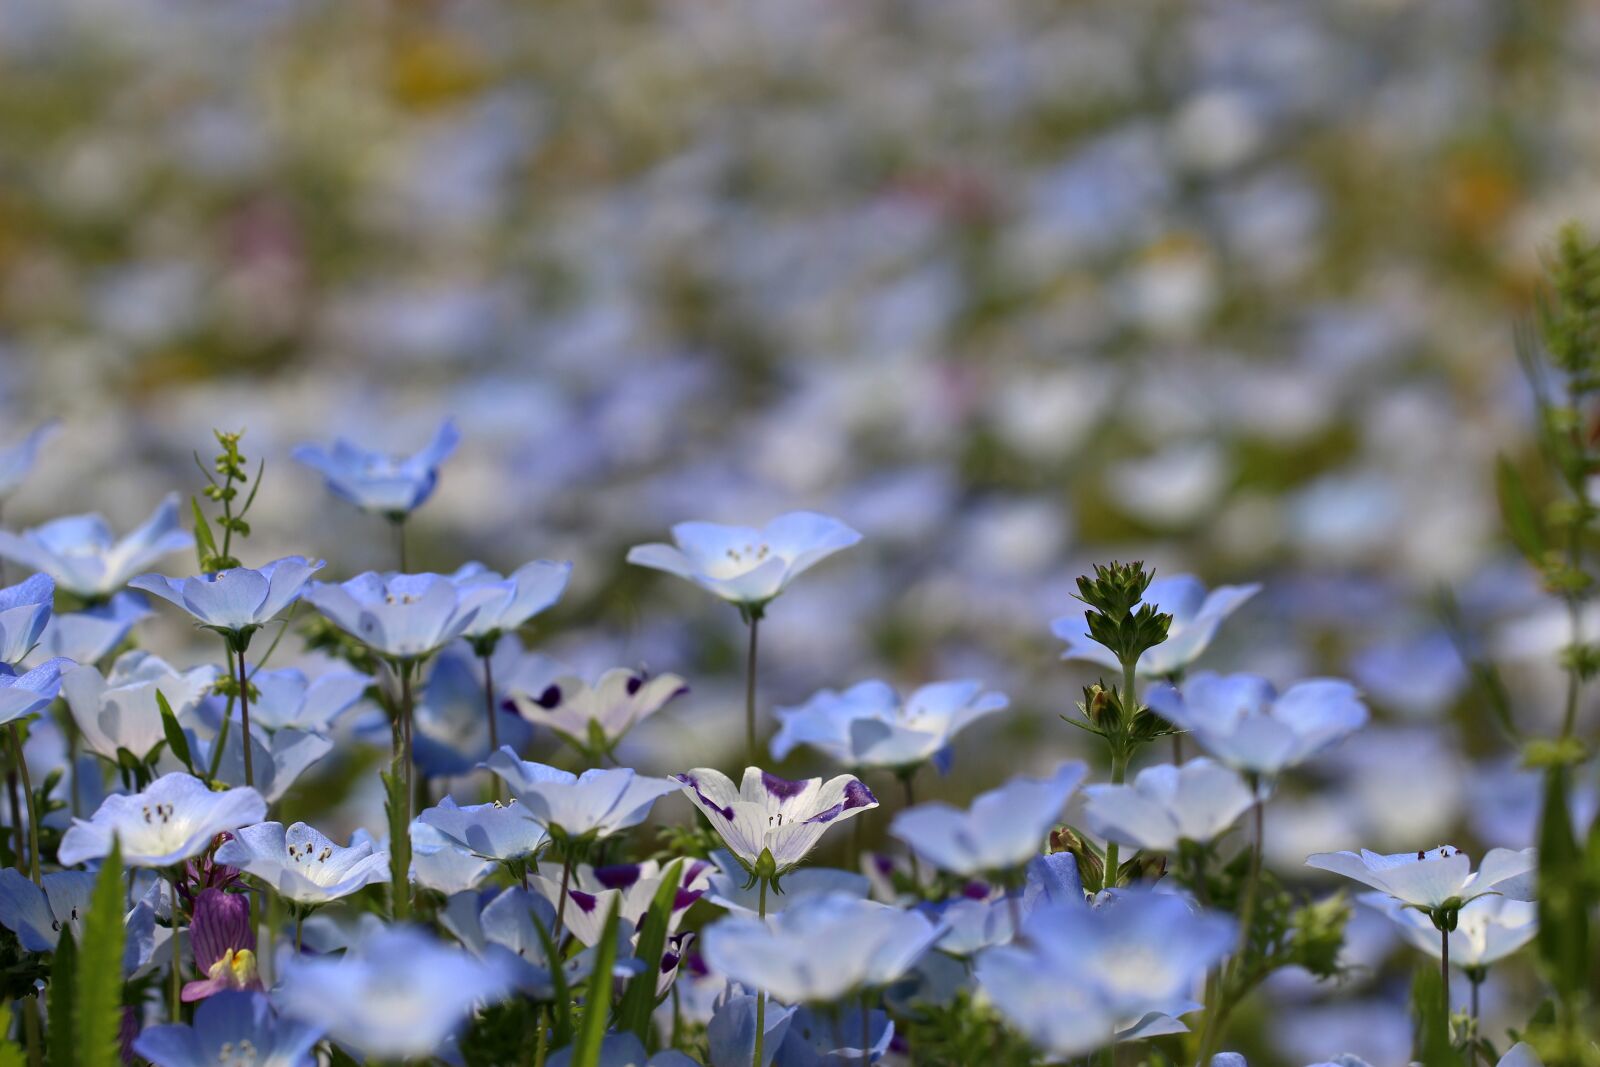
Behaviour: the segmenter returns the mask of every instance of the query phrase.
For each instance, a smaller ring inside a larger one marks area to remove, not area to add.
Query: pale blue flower
[[[0,726],[43,710],[56,698],[62,683],[62,672],[74,666],[68,660],[58,658],[47,661],[20,675],[0,672]]]
[[[42,444],[59,429],[61,424],[58,420],[50,420],[37,427],[17,444],[0,449],[0,503],[11,496],[21,485],[32,470]]]
[[[86,664],[97,663],[123,644],[134,625],[153,614],[146,599],[138,593],[119,592],[103,603],[92,605],[79,612],[54,613],[45,626],[35,650],[24,662],[33,665],[46,659],[59,657]]]
[[[121,588],[135,575],[145,571],[164,555],[193,547],[193,537],[179,527],[177,494],[168,495],[145,523],[118,542],[105,520],[100,515],[82,515],[60,518],[19,534],[0,530],[0,556],[50,576],[59,588],[90,600],[102,600]]]
[[[528,857],[538,851],[548,840],[548,834],[542,825],[529,817],[524,807],[513,801],[507,805],[496,802],[459,806],[447,795],[437,806],[426,809],[417,816],[416,822],[429,826],[458,847],[485,859],[502,862]]]
[[[434,1055],[475,1009],[502,1000],[511,990],[514,978],[510,967],[493,959],[481,959],[447,945],[415,927],[396,926],[370,934],[341,957],[297,955],[284,957],[274,1000],[284,1014],[316,1025],[335,1041],[375,1060],[401,1060]]]
[[[321,1035],[318,1028],[277,1016],[263,993],[230,990],[207,997],[195,1010],[192,1024],[168,1024],[146,1028],[134,1041],[134,1051],[156,1067],[214,1067],[237,1064],[241,1067],[307,1067],[317,1062],[313,1050]]]
[[[787,780],[755,767],[748,767],[738,788],[727,776],[712,768],[697,768],[674,777],[690,800],[704,813],[733,855],[750,870],[755,870],[763,854],[769,852],[780,874],[800,863],[830,827],[878,806],[878,801],[867,786],[853,775],[840,775],[830,779]]]
[[[28,952],[54,952],[63,929],[70,929],[77,943],[82,945],[84,926],[96,877],[95,872],[63,871],[44,873],[41,887],[13,868],[0,869],[0,924],[15,933],[22,947]],[[155,911],[147,900],[140,900],[125,915],[126,938],[123,959],[123,974],[131,975],[151,961],[155,951]]]
[[[811,512],[791,512],[772,520],[762,529],[703,522],[682,522],[671,528],[675,544],[652,543],[635,546],[627,554],[627,562],[671,573],[691,581],[724,600],[756,611],[783,591],[794,578],[827,557],[860,541],[859,533],[835,519]]]
[[[1071,1058],[1104,1046],[1120,1038],[1172,1031],[1168,1018],[1200,1008],[1192,999],[1207,971],[1233,947],[1235,924],[1226,916],[1192,909],[1188,901],[1178,895],[1139,889],[1121,892],[1098,908],[1069,904],[1041,907],[1026,918],[1018,941],[988,949],[978,956],[975,975],[986,996],[1010,1022],[1034,1044],[1054,1058]]]
[[[1062,763],[1051,777],[1044,779],[1014,778],[999,788],[979,795],[965,812],[938,801],[899,811],[891,822],[890,833],[939,869],[958,875],[975,876],[1017,869],[1038,853],[1047,835],[1056,823],[1068,799],[1087,771],[1083,763],[1074,761]]]
[[[639,775],[629,768],[590,769],[579,775],[537,763],[521,761],[509,747],[501,747],[484,765],[504,780],[526,810],[526,816],[552,832],[573,838],[603,838],[641,823],[657,799],[678,790],[676,781]]]
[[[182,579],[175,579],[157,574],[140,575],[129,582],[130,587],[149,592],[188,612],[204,627],[228,636],[236,648],[247,647],[252,634],[299,597],[311,576],[326,564],[322,561],[310,561],[298,555],[275,560],[259,568],[232,568]]]
[[[1166,641],[1143,652],[1137,667],[1138,673],[1147,677],[1166,677],[1183,672],[1201,656],[1210,644],[1222,622],[1259,591],[1260,585],[1222,586],[1208,593],[1203,583],[1191,575],[1176,575],[1152,580],[1141,601],[1173,616]],[[1112,669],[1120,669],[1120,664],[1114,652],[1089,638],[1086,611],[1075,611],[1052,622],[1052,633],[1068,644],[1062,659],[1088,661]]]
[[[17,585],[0,590],[0,665],[17,666],[38,643],[51,616],[56,583],[47,575],[37,574]]]
[[[291,729],[322,734],[330,733],[336,719],[359,701],[373,680],[370,676],[346,670],[329,671],[313,679],[297,668],[263,669],[251,669],[248,676],[254,692],[250,702],[251,727],[273,731]],[[219,727],[225,702],[213,695],[202,706],[203,715],[213,729]],[[234,720],[239,720],[239,710],[235,701]]]
[[[827,1003],[863,989],[881,987],[898,979],[933,945],[942,931],[924,915],[846,895],[823,894],[805,897],[765,920],[745,914],[731,914],[702,930],[701,953],[709,967],[719,975],[792,1004]]]
[[[326,735],[293,729],[282,729],[270,733],[256,729],[253,722],[250,739],[254,786],[270,804],[279,801],[299,777],[333,750],[334,741]],[[234,784],[244,784],[244,730],[230,729],[224,739],[219,733],[204,739],[186,726],[185,730],[195,765],[209,767],[213,761],[216,743],[222,742],[223,750],[217,765],[216,781]]]
[[[757,996],[742,993],[724,996],[717,1005],[707,1028],[709,1067],[749,1067],[753,1064],[757,1018]],[[764,1007],[762,1023],[763,1041],[762,1067],[771,1063],[782,1045],[792,1019],[798,1009],[769,1001]]]
[[[342,847],[302,821],[285,828],[280,822],[266,822],[238,829],[216,852],[216,862],[242,870],[261,880],[282,897],[303,904],[321,904],[350,895],[371,884],[389,881],[389,853],[377,850],[369,840]]]
[[[322,474],[330,491],[365,511],[392,516],[403,516],[419,507],[431,494],[436,486],[439,467],[454,451],[460,439],[453,421],[445,420],[428,446],[409,456],[395,456],[367,450],[342,438],[336,439],[330,450],[311,444],[300,445],[293,450],[293,458]]]
[[[1145,697],[1151,709],[1180,728],[1190,731],[1202,747],[1223,763],[1239,771],[1271,779],[1328,748],[1365,724],[1369,715],[1355,688],[1342,680],[1322,678],[1302,681],[1279,694],[1269,681],[1254,675],[1201,672],[1186,680],[1180,689],[1169,685],[1155,686]]]
[[[675,1050],[662,1050],[651,1057],[637,1036],[630,1032],[606,1034],[602,1040],[596,1067],[700,1067],[693,1059]],[[552,1054],[547,1067],[570,1067],[575,1046],[569,1046]],[[749,1056],[742,1067],[749,1067]]]
[[[917,688],[903,702],[888,683],[872,679],[843,691],[821,690],[800,707],[776,709],[781,726],[770,745],[774,759],[784,760],[797,745],[809,745],[849,768],[909,768],[931,759],[945,761],[952,738],[975,721],[1006,708],[1010,702],[1004,694],[984,691],[981,681],[965,680],[934,683]]]
[[[1538,928],[1538,907],[1533,901],[1511,900],[1497,892],[1472,899],[1460,908],[1455,929],[1448,933],[1451,963],[1462,968],[1481,968],[1491,965],[1520,950],[1536,936]],[[1398,927],[1404,940],[1437,959],[1442,955],[1441,936],[1428,915],[1385,893],[1363,893],[1357,897],[1361,903],[1385,915]]]
[[[894,1023],[884,1011],[874,1010],[868,1012],[864,1032],[861,1005],[855,1004],[842,1011],[822,1012],[803,1006],[796,1010],[790,1020],[774,1062],[774,1067],[843,1067],[848,1064],[878,1063],[887,1054],[895,1033]],[[869,1044],[864,1058],[861,1048],[863,1032]]]
[[[166,739],[156,695],[159,690],[182,725],[217,680],[217,668],[207,665],[180,672],[147,650],[137,649],[119,655],[107,677],[91,665],[79,666],[65,673],[60,687],[87,749],[115,763],[123,748],[141,760]]]
[[[492,753],[486,713],[483,664],[464,641],[457,640],[443,648],[434,659],[425,684],[418,694],[413,720],[413,754],[417,765],[429,778],[471,775]],[[516,640],[503,640],[497,644],[490,660],[497,691],[502,694],[525,669],[524,662],[537,658],[524,652]],[[508,708],[503,697],[495,701],[498,740],[518,750],[530,743],[534,729]],[[386,718],[374,717],[363,723],[361,733],[387,744],[390,726]]]
[[[683,679],[670,673],[652,676],[642,669],[614,668],[603,673],[592,686],[570,669],[550,658],[530,655],[515,679],[508,681],[506,692],[509,701],[525,722],[550,729],[583,751],[609,752],[632,727],[689,690]]]
[[[807,896],[828,893],[867,898],[870,886],[868,879],[862,874],[838,869],[818,867],[801,867],[790,872],[783,879],[783,894],[767,894],[766,913],[772,914]],[[756,914],[759,909],[759,887],[751,884],[748,875],[737,859],[725,850],[712,851],[710,858],[716,869],[708,874],[707,900],[730,911]]]
[[[457,845],[431,825],[414,820],[409,831],[412,849],[411,879],[421,888],[439,892],[447,896],[474,889],[499,869],[499,863],[479,856]]]
[[[1174,851],[1182,840],[1206,845],[1224,833],[1256,802],[1256,795],[1237,773],[1202,756],[1178,767],[1166,763],[1142,770],[1130,785],[1096,784],[1084,787],[1088,799],[1083,816],[1090,830],[1103,838],[1150,851]]]
[[[1359,854],[1347,851],[1315,854],[1306,859],[1307,866],[1340,874],[1375,888],[1405,904],[1424,909],[1457,908],[1474,897],[1493,892],[1512,900],[1533,900],[1538,861],[1537,849],[1491,849],[1484,857],[1476,873],[1469,855],[1448,845],[1432,849],[1388,855],[1362,850]]]
[[[57,861],[65,867],[109,856],[114,838],[120,842],[124,864],[139,867],[166,867],[205,851],[216,835],[264,820],[267,811],[264,799],[254,788],[236,788],[214,793],[200,778],[176,772],[159,777],[140,793],[109,796],[89,820],[76,819],[62,838]]]
[[[480,606],[508,594],[508,583],[486,583],[464,589],[444,575],[367,572],[340,584],[311,582],[302,597],[330,620],[379,654],[400,659],[412,659],[429,655],[464,634],[473,621]]]
[[[514,886],[499,892],[486,901],[473,892],[453,895],[440,915],[440,923],[474,955],[507,967],[515,976],[516,987],[536,999],[550,999],[554,994],[554,976],[544,946],[555,925],[556,907],[544,896]],[[585,981],[592,972],[597,956],[591,947],[559,962],[569,989]],[[613,977],[627,979],[643,971],[645,965],[632,956],[630,945],[619,939],[618,955],[613,964]]]
[[[480,605],[477,616],[462,635],[470,639],[490,640],[516,629],[557,602],[566,587],[572,567],[572,563],[537,560],[525,564],[508,576],[503,576],[477,563],[469,563],[458,569],[451,577],[459,585],[466,588],[487,585],[502,589],[509,584],[510,588],[503,596],[498,596]]]

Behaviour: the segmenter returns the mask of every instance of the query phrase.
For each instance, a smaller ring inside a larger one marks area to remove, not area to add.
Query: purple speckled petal
[[[640,866],[635,863],[595,868],[593,873],[597,881],[607,889],[620,889],[630,887],[638,882],[640,875]]]
[[[781,800],[790,800],[800,795],[806,788],[809,783],[805,780],[792,781],[784,779],[763,770],[762,775],[762,782],[768,794]]]
[[[586,914],[592,914],[597,904],[597,896],[577,890],[572,890],[567,894],[570,901]]]

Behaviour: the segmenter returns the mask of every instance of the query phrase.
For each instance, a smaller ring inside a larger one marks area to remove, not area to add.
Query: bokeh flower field
[[[1591,915],[1600,893],[1592,676],[1600,668],[1590,584],[1600,347],[1600,9],[1574,0],[1078,0],[573,3],[556,0],[0,0],[0,763],[0,979],[10,1064],[148,1063],[751,1064],[1255,1064],[1597,1064]]]

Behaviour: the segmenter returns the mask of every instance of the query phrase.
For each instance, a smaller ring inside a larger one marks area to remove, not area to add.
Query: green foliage
[[[409,916],[411,903],[410,884],[411,849],[410,843],[405,774],[397,759],[391,762],[390,770],[380,775],[385,789],[385,807],[389,830],[391,917],[396,921],[403,921]]]
[[[96,878],[88,913],[85,919],[83,944],[77,958],[75,1026],[79,1067],[118,1067],[120,1060],[118,1037],[121,1017],[122,967],[125,934],[122,904],[122,866],[120,843],[114,840],[112,852],[103,863]]]
[[[991,1006],[975,1001],[970,991],[962,990],[949,1004],[933,1006],[905,1021],[904,1027],[907,1040],[918,1067],[969,1067],[978,1063],[991,1067],[1024,1067],[1037,1061],[1034,1052],[1024,1041],[1006,1028],[998,1014]]]
[[[523,1062],[525,1053],[539,1026],[543,1025],[540,1006],[519,996],[489,1007],[480,1012],[472,1026],[462,1036],[459,1049],[467,1067],[496,1067]]]
[[[1587,984],[1589,967],[1589,917],[1593,894],[1587,876],[1585,857],[1579,851],[1567,803],[1567,771],[1556,766],[1546,772],[1544,803],[1539,836],[1539,930],[1536,943],[1546,977],[1565,1002],[1579,995]]]
[[[0,1067],[24,1067],[28,1060],[22,1048],[14,1041],[4,1035],[9,1033],[12,1021],[12,1010],[9,1003],[0,1002]],[[58,1067],[56,1060],[51,1059],[51,1067]],[[61,1061],[71,1065],[71,1060]],[[31,1009],[24,1007],[25,1011]]]
[[[649,1044],[651,1013],[657,1002],[656,992],[661,960],[665,951],[670,922],[679,889],[684,861],[680,859],[671,864],[652,901],[651,906],[640,929],[635,955],[646,968],[629,982],[618,1012],[618,1029],[633,1031],[643,1043]]]
[[[192,775],[196,774],[187,738],[178,722],[168,700],[158,688],[155,695],[162,719],[162,726],[168,749],[174,756],[181,761],[187,771]]]
[[[596,950],[593,968],[589,978],[583,1013],[579,1023],[570,1063],[572,1067],[598,1067],[602,1045],[611,1012],[612,971],[615,964],[620,920],[620,899],[615,899],[610,907]]]
[[[78,969],[76,945],[70,926],[62,928],[52,963],[48,994],[49,1020],[48,1035],[49,1061],[52,1067],[72,1067],[77,1062],[75,1041],[77,1022],[75,998]]]
[[[1439,970],[1431,966],[1418,967],[1412,986],[1412,1009],[1415,1028],[1414,1058],[1424,1067],[1461,1067],[1462,1059],[1453,1046],[1450,1032],[1449,1019],[1444,1006],[1445,987]]]
[[[1142,653],[1166,640],[1173,617],[1139,601],[1155,575],[1152,571],[1147,571],[1141,562],[1126,564],[1114,561],[1105,565],[1095,564],[1093,577],[1081,576],[1078,580],[1079,598],[1091,608],[1086,617],[1090,637],[1111,650],[1123,664],[1136,663]]]
[[[213,430],[221,449],[209,470],[196,452],[194,459],[208,483],[201,493],[209,500],[220,505],[222,511],[215,524],[222,536],[220,547],[196,497],[191,497],[198,563],[201,570],[210,573],[243,565],[231,552],[233,536],[248,537],[251,531],[246,515],[253,504],[264,472],[264,459],[260,465],[248,496],[235,508],[241,485],[250,484],[245,458],[238,446],[244,431],[229,432]]]

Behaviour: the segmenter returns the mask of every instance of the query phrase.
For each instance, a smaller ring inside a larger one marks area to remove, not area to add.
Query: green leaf
[[[22,1048],[14,1040],[0,1036],[0,1067],[26,1067],[27,1058]],[[9,1034],[12,1017],[12,1008],[10,1003],[0,1001],[0,1035]],[[51,1067],[56,1067],[57,1061],[52,1058],[50,1062]],[[24,1011],[33,1009],[25,1006]],[[72,1061],[63,1061],[70,1065]]]
[[[48,991],[48,1060],[52,1067],[73,1067],[77,1062],[75,999],[78,968],[76,945],[70,926],[63,926],[52,961]]]
[[[612,903],[599,941],[596,947],[596,955],[588,983],[583,1015],[579,1023],[570,1063],[571,1067],[598,1067],[602,1045],[611,1011],[612,972],[616,957],[621,903],[619,895]]]
[[[216,544],[209,526],[196,497],[191,496],[191,500],[194,523],[194,534],[199,565],[204,569],[208,560],[215,558],[218,554]]]
[[[155,695],[162,719],[163,731],[170,752],[181,761],[191,775],[196,774],[186,736],[179,724],[169,702],[159,688]]]
[[[390,837],[391,901],[391,917],[396,921],[404,921],[409,915],[411,901],[409,875],[411,863],[410,838],[406,815],[407,809],[405,776],[398,760],[391,762],[391,769],[381,775],[386,791],[385,803]]]
[[[84,943],[77,958],[76,1035],[79,1067],[120,1067],[119,1035],[122,1007],[122,965],[125,935],[122,899],[122,866],[120,842],[114,838],[112,852],[104,861],[96,878],[87,915],[84,920]]]
[[[633,978],[627,986],[618,1015],[618,1030],[632,1030],[648,1046],[652,1011],[656,1003],[656,994],[661,961],[665,951],[670,921],[680,883],[684,860],[678,859],[671,864],[654,897],[641,927],[635,955],[645,966],[645,970]]]
[[[552,980],[552,997],[553,1035],[552,1046],[560,1048],[570,1043],[573,1031],[571,1000],[562,958],[551,932],[540,920],[537,914],[529,914],[539,938]]]
[[[1496,486],[1500,509],[1507,532],[1514,544],[1527,560],[1538,566],[1546,551],[1546,539],[1542,524],[1517,471],[1503,454],[1496,461]]]
[[[1546,784],[1539,836],[1538,905],[1539,930],[1536,940],[1539,957],[1549,982],[1565,998],[1574,997],[1585,987],[1589,966],[1589,916],[1593,893],[1585,872],[1585,857],[1579,850],[1572,825],[1567,799],[1567,768],[1558,765],[1546,771]]]
[[[1418,968],[1412,987],[1412,1012],[1416,1022],[1415,1043],[1416,1060],[1425,1067],[1459,1067],[1462,1061],[1453,1048],[1450,1036],[1449,1021],[1444,1008],[1444,984],[1439,970],[1427,965]]]

